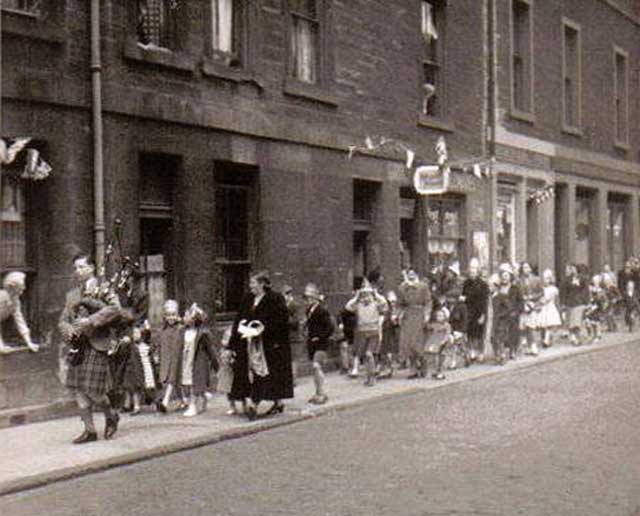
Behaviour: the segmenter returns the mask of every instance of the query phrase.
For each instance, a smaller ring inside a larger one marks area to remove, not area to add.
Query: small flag
[[[415,152],[407,148],[406,153],[406,168],[408,169],[412,168],[414,162],[415,156]]]
[[[365,139],[365,145],[367,149],[371,150],[375,147],[374,146],[373,142],[370,136],[367,136]]]
[[[480,165],[481,164],[474,164],[473,167],[473,174],[476,178],[481,179],[483,176],[482,169]]]
[[[28,137],[17,137],[11,145],[7,146],[7,143],[4,139],[0,138],[0,162],[3,164],[8,164],[12,163],[15,159],[17,155],[32,139]]]
[[[443,165],[447,161],[448,157],[446,142],[443,136],[439,136],[435,149],[438,157],[437,161],[439,165]]]

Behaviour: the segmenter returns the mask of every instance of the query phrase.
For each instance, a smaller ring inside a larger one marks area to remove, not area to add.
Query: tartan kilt
[[[66,382],[66,387],[94,397],[101,397],[111,390],[113,383],[110,367],[110,359],[106,352],[99,352],[89,345],[85,351],[85,356],[83,361],[79,365],[69,366]]]

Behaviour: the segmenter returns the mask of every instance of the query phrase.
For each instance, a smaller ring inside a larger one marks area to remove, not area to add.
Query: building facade
[[[0,413],[10,414],[9,423],[33,418],[27,408],[44,407],[66,398],[56,376],[59,338],[55,329],[66,291],[71,287],[71,259],[77,252],[95,249],[97,191],[104,202],[105,237],[110,241],[117,219],[122,219],[125,253],[141,258],[151,299],[150,318],[157,323],[163,298],[200,303],[224,322],[233,317],[251,269],[269,269],[276,288],[289,283],[299,292],[308,280],[318,283],[335,311],[347,298],[358,278],[379,269],[392,289],[400,280],[400,270],[417,260],[416,231],[426,231],[430,265],[464,265],[476,255],[488,269],[501,261],[528,260],[539,267],[561,268],[568,260],[598,267],[607,261],[615,268],[639,247],[637,103],[630,93],[638,89],[638,2],[509,0],[146,0],[58,1],[4,0],[2,11],[2,136],[28,136],[54,169],[50,178],[38,183],[11,182],[3,172],[0,268],[27,270],[30,284],[25,301],[29,322],[48,347],[36,356],[20,349],[0,358]],[[431,163],[436,161],[435,142],[444,135],[451,161],[473,163],[495,158],[490,179],[454,168],[447,193],[427,198],[426,230],[415,219],[415,195],[403,152],[390,148],[361,151],[349,159],[349,146],[362,146],[367,136],[397,140]],[[104,187],[95,191],[94,148],[103,149]],[[92,65],[91,28],[99,27],[100,66]],[[538,205],[532,201],[534,193],[551,184],[556,196]],[[99,97],[102,137],[98,139],[92,107]],[[92,85],[92,77],[101,79],[99,92]]]
[[[496,261],[527,261],[533,265],[562,272],[566,263],[584,264],[594,274],[606,264],[619,271],[625,260],[639,251],[638,187],[639,183],[638,147],[640,143],[637,123],[639,106],[637,96],[640,33],[637,2],[497,0],[494,7],[496,62],[496,101],[495,152],[497,159],[493,188],[496,216],[495,241]],[[556,197],[537,205],[531,194],[544,185],[553,185]]]

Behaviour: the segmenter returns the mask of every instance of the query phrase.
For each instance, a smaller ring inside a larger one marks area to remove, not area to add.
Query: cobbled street
[[[168,456],[1,498],[0,514],[9,516],[44,515],[223,515],[228,516],[303,515],[410,515],[583,515],[630,516],[640,514],[640,388],[638,343],[631,343],[530,368],[358,407],[247,437]]]

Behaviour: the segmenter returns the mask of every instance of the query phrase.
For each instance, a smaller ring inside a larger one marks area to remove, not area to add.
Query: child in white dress
[[[543,341],[543,345],[546,349],[552,345],[552,335],[555,328],[561,326],[562,322],[558,306],[559,289],[555,285],[554,277],[553,273],[550,269],[546,269],[543,273],[543,294],[538,302],[540,310],[538,314],[539,320],[539,326],[542,331]]]

